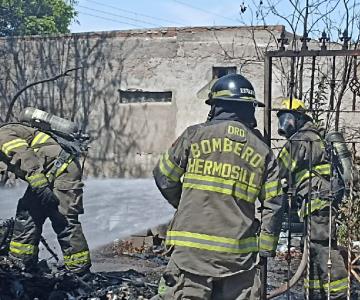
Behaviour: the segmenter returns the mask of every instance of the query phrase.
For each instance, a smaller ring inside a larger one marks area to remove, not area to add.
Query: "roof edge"
[[[257,25],[259,26],[207,26],[185,27],[168,27],[141,29],[118,30],[108,31],[85,32],[61,34],[39,35],[18,36],[8,37],[0,37],[0,40],[12,40],[16,39],[27,40],[45,39],[68,38],[79,38],[84,37],[89,38],[94,37],[130,37],[134,36],[171,37],[175,36],[179,33],[196,33],[210,31],[224,31],[247,30],[265,30],[281,32],[286,29],[284,25],[269,25],[263,26]]]

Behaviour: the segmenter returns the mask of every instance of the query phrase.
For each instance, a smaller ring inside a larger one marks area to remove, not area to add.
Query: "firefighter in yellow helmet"
[[[63,253],[65,266],[68,270],[81,275],[89,274],[91,263],[88,245],[83,233],[79,217],[83,212],[82,198],[83,194],[82,169],[76,151],[76,145],[68,141],[69,148],[65,148],[66,140],[63,135],[70,133],[61,132],[61,128],[71,128],[76,130],[77,126],[71,122],[51,115],[33,108],[27,108],[22,112],[19,123],[6,123],[0,126],[0,160],[7,165],[7,170],[26,182],[28,186],[25,193],[18,203],[15,220],[13,236],[10,244],[9,257],[12,262],[28,272],[36,272],[37,266],[40,239],[44,222],[49,217]],[[51,125],[46,122],[48,117],[58,118],[58,135],[52,135]],[[39,128],[42,123],[47,131]],[[69,149],[74,145],[74,149]]]
[[[216,299],[220,300],[251,299],[259,299],[260,281],[257,266],[259,252],[262,257],[274,257],[281,223],[283,201],[284,197],[278,177],[278,165],[272,151],[264,142],[260,132],[256,130],[255,107],[264,105],[256,100],[253,86],[246,78],[238,74],[232,74],[220,78],[213,85],[206,103],[211,106],[207,122],[188,127],[166,153],[162,155],[154,170],[154,176],[157,186],[169,203],[176,207],[176,212],[167,232],[166,244],[172,256],[160,282],[158,295],[153,299]],[[258,198],[263,204],[263,216],[261,224],[255,216],[255,202]]]
[[[306,114],[306,106],[302,100],[294,98],[283,100],[281,108],[278,113],[278,133],[287,138],[287,142],[281,150],[278,157],[281,178],[285,178],[294,190],[295,197],[293,205],[298,207],[300,216],[306,220],[308,215],[307,198],[311,201],[311,211],[310,274],[310,281],[305,280],[304,284],[310,289],[310,299],[326,299],[328,288],[327,264],[329,252],[328,248],[329,234],[331,235],[331,253],[332,263],[330,283],[330,299],[346,299],[347,283],[347,274],[344,262],[337,247],[335,221],[339,203],[342,199],[344,191],[344,185],[339,176],[331,179],[332,167],[326,149],[324,138],[310,116]],[[330,200],[332,200],[332,225],[331,234],[329,231],[329,218]]]

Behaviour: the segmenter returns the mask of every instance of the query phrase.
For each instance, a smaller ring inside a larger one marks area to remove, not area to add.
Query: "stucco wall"
[[[7,39],[0,39],[0,113],[3,120],[11,98],[17,90],[33,81],[53,76],[67,69],[81,67],[69,76],[61,78],[57,81],[36,86],[27,90],[18,100],[14,108],[15,116],[25,106],[32,105],[79,122],[90,132],[94,139],[87,160],[87,173],[91,175],[116,177],[121,176],[149,176],[158,157],[188,125],[205,120],[209,109],[201,100],[196,98],[196,92],[212,78],[212,66],[234,66],[252,81],[261,100],[263,89],[263,65],[255,50],[255,43],[260,50],[275,43],[271,35],[279,36],[282,26],[265,28],[237,27],[203,28],[171,28],[158,30],[105,32],[43,37],[30,37]],[[119,90],[138,89],[149,91],[172,91],[172,101],[163,103],[143,103],[125,104],[120,101]]]
[[[93,138],[87,161],[86,171],[89,175],[113,177],[132,176],[136,177],[149,176],[154,165],[159,156],[188,125],[205,121],[209,108],[196,95],[200,88],[212,79],[212,67],[237,66],[237,72],[245,75],[254,85],[258,99],[263,100],[264,72],[262,51],[274,49],[283,26],[257,27],[172,28],[137,31],[117,31],[42,37],[30,37],[6,39],[0,39],[0,118],[4,119],[11,97],[22,87],[34,81],[50,77],[72,68],[80,68],[54,82],[47,83],[30,88],[19,98],[14,108],[15,116],[25,106],[31,105],[74,120],[82,124],[89,131]],[[172,102],[162,102],[123,104],[120,98],[119,89],[124,90],[138,90],[158,92],[165,91],[172,91]],[[272,93],[275,107],[279,105],[280,100],[286,93],[286,77],[289,70],[289,59],[280,61],[274,61]],[[329,68],[329,62],[324,61],[318,64],[317,78]],[[259,129],[263,129],[263,112],[260,108],[257,113]],[[312,41],[309,48],[319,48],[318,42]],[[341,61],[338,65],[337,77],[341,75]],[[304,90],[308,89],[309,77],[304,82]],[[352,95],[348,93],[346,103],[351,103]],[[272,128],[276,132],[276,117]],[[348,117],[344,115],[342,119],[345,123]],[[304,67],[309,70],[310,61]]]

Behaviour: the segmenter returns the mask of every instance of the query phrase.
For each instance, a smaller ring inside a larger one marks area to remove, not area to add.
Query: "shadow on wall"
[[[149,127],[145,116],[142,123],[133,124],[131,120],[133,112],[133,106],[121,104],[117,92],[122,81],[127,79],[124,73],[124,60],[129,57],[138,45],[138,40],[126,44],[127,38],[110,42],[114,39],[112,35],[108,34],[38,38],[11,38],[1,40],[0,55],[1,72],[0,77],[0,122],[3,122],[12,97],[18,90],[30,83],[42,79],[51,77],[68,69],[80,67],[69,76],[61,78],[54,82],[38,85],[27,90],[22,94],[15,105],[12,121],[16,121],[16,115],[23,108],[27,106],[33,106],[80,123],[91,135],[93,140],[87,162],[87,175],[94,176],[109,176],[116,177],[129,176],[140,177],[148,175],[148,166],[141,163],[136,163],[136,155],[141,152],[139,143],[148,133]],[[147,105],[142,105],[141,109],[146,115]]]

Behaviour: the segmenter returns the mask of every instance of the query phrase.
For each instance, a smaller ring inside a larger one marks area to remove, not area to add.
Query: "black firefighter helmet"
[[[211,105],[215,104],[217,100],[230,101],[234,101],[244,103],[250,103],[255,106],[264,107],[265,105],[261,102],[259,102],[256,98],[254,89],[251,83],[243,76],[239,74],[229,74],[218,79],[212,84],[210,93],[208,94],[208,98],[204,103]]]

